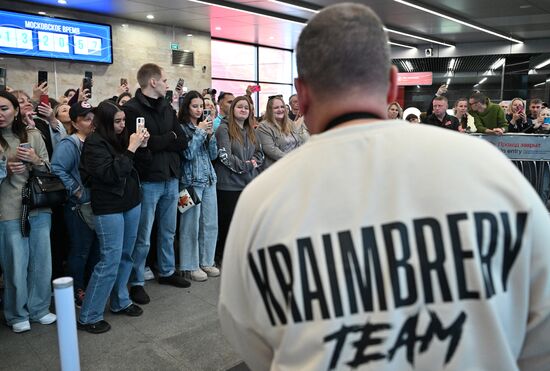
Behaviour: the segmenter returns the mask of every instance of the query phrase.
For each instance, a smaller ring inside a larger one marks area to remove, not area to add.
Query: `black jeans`
[[[215,263],[221,267],[226,239],[236,205],[242,191],[229,191],[217,190],[218,220],[218,237],[215,256]]]

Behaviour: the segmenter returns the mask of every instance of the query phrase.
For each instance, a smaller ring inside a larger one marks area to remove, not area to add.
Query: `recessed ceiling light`
[[[218,26],[214,28],[216,29],[214,30],[220,31],[222,28],[220,26]]]
[[[122,26],[120,27],[127,28],[128,26],[128,24],[124,23],[120,25]]]
[[[43,11],[38,12],[39,15],[46,15],[47,13]]]
[[[548,59],[534,67],[535,69],[539,69],[546,66],[546,65],[550,64],[550,59]]]
[[[155,18],[155,16],[151,14],[148,14],[146,17],[146,18],[151,20]]]
[[[523,41],[516,39],[505,34],[499,33],[473,24],[467,20],[463,20],[441,13],[441,11],[427,8],[427,7],[416,4],[410,1],[404,0],[394,0],[394,1],[410,7],[438,16],[463,25],[469,27],[476,29],[480,31],[485,32],[504,39],[518,43],[523,43]]]
[[[57,1],[59,4],[63,4],[63,5],[67,4],[67,1],[65,0],[59,0]]]
[[[187,34],[187,37],[192,37],[194,35],[190,34]]]

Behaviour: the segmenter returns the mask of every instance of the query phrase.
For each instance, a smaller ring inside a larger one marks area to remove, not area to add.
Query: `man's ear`
[[[311,103],[311,99],[309,91],[309,88],[305,82],[299,78],[295,78],[294,82],[297,93],[299,103],[300,111],[302,115],[306,115],[309,110]]]
[[[388,104],[395,101],[397,99],[398,91],[398,86],[397,82],[398,76],[398,70],[395,65],[392,65],[389,72],[389,85],[387,93],[387,102]]]
[[[155,88],[157,84],[157,80],[153,78],[152,77],[149,81],[150,86],[154,88]]]

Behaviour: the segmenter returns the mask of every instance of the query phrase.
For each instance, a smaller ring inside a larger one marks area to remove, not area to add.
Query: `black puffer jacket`
[[[155,182],[165,181],[175,178],[179,179],[181,174],[181,162],[183,158],[183,152],[187,147],[188,140],[185,135],[178,121],[174,110],[162,97],[155,100],[149,99],[138,89],[134,97],[122,107],[126,115],[126,125],[129,132],[134,134],[136,117],[145,117],[145,126],[149,132],[150,136],[148,143],[148,147],[152,154],[152,161],[148,167],[144,166],[136,159],[136,164],[141,180]]]
[[[83,147],[79,170],[84,184],[91,189],[91,203],[94,214],[98,215],[116,213],[127,211],[138,205],[141,201],[139,176],[134,166],[134,160],[140,159],[144,164],[151,160],[150,150],[140,148],[135,154],[127,150],[123,153],[119,153],[109,142],[97,133],[92,133],[86,140]]]

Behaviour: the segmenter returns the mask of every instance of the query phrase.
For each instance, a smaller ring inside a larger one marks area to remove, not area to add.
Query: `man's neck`
[[[144,96],[154,99],[158,99],[160,96],[154,89],[150,87],[145,87],[147,88],[142,88],[142,90],[141,91]]]
[[[442,121],[446,115],[446,113],[442,113],[444,114],[435,114],[435,116],[438,120]]]
[[[299,109],[291,109],[291,111],[294,115],[298,115],[299,111]]]

